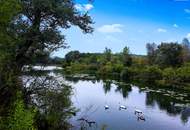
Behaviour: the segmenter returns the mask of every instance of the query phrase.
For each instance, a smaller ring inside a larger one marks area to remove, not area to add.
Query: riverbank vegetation
[[[105,51],[102,53],[81,53],[78,51],[72,51],[66,54],[65,59],[62,66],[65,68],[65,73],[85,73],[99,76],[103,78],[109,78],[126,81],[125,82],[133,80],[143,82],[149,85],[152,84],[160,86],[164,86],[177,88],[182,89],[190,89],[190,43],[185,37],[181,43],[166,43],[164,42],[158,45],[154,43],[148,43],[146,47],[147,47],[147,55],[135,55],[131,54],[129,48],[125,47],[120,53],[112,53],[111,49],[105,48]]]

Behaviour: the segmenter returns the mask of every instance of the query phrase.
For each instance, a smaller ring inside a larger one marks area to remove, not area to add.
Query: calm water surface
[[[86,125],[89,129],[102,129],[104,128],[108,130],[190,130],[190,122],[189,120],[190,112],[188,100],[188,97],[181,97],[171,98],[172,94],[176,96],[177,94],[183,96],[183,95],[173,92],[167,93],[160,90],[155,90],[155,91],[145,88],[139,88],[139,87],[127,84],[123,85],[119,85],[110,81],[103,82],[102,80],[98,81],[93,81],[79,80],[74,82],[70,81],[70,83],[73,87],[74,91],[74,96],[73,94],[72,99],[74,106],[80,110],[77,114],[71,121],[74,125],[74,129],[78,129],[81,124],[85,125],[85,121],[77,121],[82,117],[90,121],[94,121],[97,123],[90,126]],[[146,121],[138,120],[136,115],[134,113],[135,109],[142,110]],[[127,106],[127,110],[119,110],[119,105],[123,105]],[[103,107],[106,105],[110,106],[108,110]],[[188,93],[184,95],[188,96]],[[184,101],[180,101],[180,99]]]
[[[78,130],[81,126],[85,126],[87,130],[100,130],[104,129],[109,130],[190,130],[190,93],[163,89],[159,88],[155,89],[151,89],[146,87],[142,87],[109,80],[104,81],[102,80],[97,80],[93,77],[89,78],[79,78],[75,75],[67,77],[62,75],[58,73],[50,72],[49,75],[54,76],[57,80],[62,82],[67,83],[72,86],[73,90],[72,100],[73,104],[78,110],[77,114],[69,121],[74,125],[73,130]],[[134,113],[135,109],[142,110],[145,120],[146,121],[138,120],[136,115]],[[23,76],[23,80],[25,81],[32,80],[28,83],[27,81],[26,86],[30,84],[35,81],[33,76]],[[90,122],[96,122],[90,125],[84,121],[78,121],[82,118]],[[120,104],[125,106],[128,108],[125,110],[119,110]],[[109,109],[105,110],[104,105],[109,106]],[[58,86],[51,85],[49,86],[55,88]],[[42,80],[45,77],[41,76]]]

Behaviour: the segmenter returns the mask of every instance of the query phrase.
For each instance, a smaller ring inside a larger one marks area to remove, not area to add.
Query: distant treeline
[[[180,88],[185,89],[190,89],[190,44],[188,39],[184,37],[182,43],[177,43],[172,42],[168,43],[164,42],[158,45],[154,43],[147,43],[147,55],[135,55],[131,54],[129,48],[125,47],[120,53],[112,53],[112,50],[106,47],[104,53],[81,53],[78,51],[72,51],[66,54],[62,65],[65,69],[63,70],[67,73],[84,73],[96,75],[105,78],[110,78],[127,81],[136,80],[149,84],[155,84],[160,86],[164,86]]]

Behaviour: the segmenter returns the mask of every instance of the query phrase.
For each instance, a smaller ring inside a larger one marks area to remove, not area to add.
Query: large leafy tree
[[[179,66],[183,63],[182,56],[182,48],[180,44],[176,43],[161,43],[158,47],[156,54],[156,63],[161,66],[163,67],[167,67],[170,66],[175,67]]]
[[[80,56],[81,55],[79,51],[71,51],[65,55],[65,58],[66,62],[70,64],[72,62],[79,60]]]
[[[37,92],[33,86],[31,89],[31,91],[23,87],[23,85],[20,81],[19,77],[22,71],[23,66],[27,64],[36,64],[36,58],[42,57],[47,55],[61,47],[66,47],[67,45],[65,42],[65,36],[62,30],[70,28],[73,25],[78,27],[85,33],[90,33],[94,30],[91,26],[93,23],[91,18],[88,14],[88,12],[81,12],[75,8],[74,0],[0,0],[0,112],[1,118],[6,119],[8,115],[10,109],[13,103],[17,98],[16,93],[23,92],[21,95],[25,104],[29,102],[30,98],[29,97],[31,93]],[[67,114],[70,110],[66,108],[70,106],[70,100],[68,99],[69,91],[64,90],[60,95],[62,96],[57,98],[64,99],[57,103],[62,107],[56,107],[52,104],[52,108],[57,108],[49,110],[53,113],[48,114],[51,120],[52,116],[56,113],[55,110],[58,109],[60,110],[59,114],[60,120],[58,121],[62,121],[64,117],[68,117]],[[19,120],[22,125],[24,121],[17,118],[24,119],[28,119],[27,115],[31,113],[26,113],[26,118],[19,118],[25,114],[25,105],[23,105],[23,110],[20,106],[18,110],[22,112],[20,114],[15,109],[16,118],[13,113],[13,123],[8,121],[8,124],[14,124],[17,126],[25,126],[16,124]],[[45,127],[55,125],[53,121],[45,118],[45,122],[49,121],[49,124]],[[35,81],[35,87],[39,88],[39,84],[38,86]],[[57,120],[55,123],[60,124]],[[17,128],[13,126],[13,130]],[[52,84],[45,84],[50,86]],[[56,96],[59,94],[54,94]],[[18,129],[23,129],[19,127]]]
[[[27,64],[35,64],[36,60],[33,59],[37,58],[43,55],[47,55],[61,47],[66,47],[67,45],[65,42],[65,36],[62,32],[72,26],[76,26],[80,28],[84,33],[92,33],[93,29],[91,26],[93,23],[91,18],[88,14],[88,12],[81,12],[75,8],[74,0],[0,0],[0,93],[0,103],[5,101],[9,103],[10,97],[15,97],[17,91],[22,91],[25,95],[27,92],[19,81],[19,77],[22,71],[23,66]],[[6,97],[6,100],[3,98]]]
[[[1,18],[0,23],[1,23],[0,30],[1,30],[0,37],[0,48],[1,56],[0,54],[1,63],[1,67],[0,82],[5,82],[1,84],[11,83],[6,81],[14,76],[11,75],[14,74],[19,75],[21,71],[23,66],[27,64],[35,64],[36,60],[33,60],[43,55],[47,55],[61,47],[66,47],[65,36],[62,32],[62,30],[70,28],[73,25],[78,27],[85,33],[90,33],[94,30],[91,26],[93,23],[91,18],[88,14],[88,12],[81,12],[75,8],[75,4],[73,0],[6,0],[1,0],[0,13]],[[7,76],[3,75],[6,71]],[[5,77],[7,79],[2,79]]]
[[[15,39],[18,39],[17,47],[15,49],[15,61],[18,66],[19,70],[24,64],[28,64],[32,63],[33,58],[40,54],[54,51],[61,47],[66,47],[65,36],[61,32],[61,30],[67,29],[71,27],[72,25],[77,26],[85,33],[91,33],[93,30],[90,25],[93,23],[91,18],[87,12],[81,12],[75,9],[75,4],[73,0],[20,0],[20,5],[21,3],[22,11],[14,19],[11,26],[10,31],[13,35]]]

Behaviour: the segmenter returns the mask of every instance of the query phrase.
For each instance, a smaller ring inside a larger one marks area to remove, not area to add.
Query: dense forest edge
[[[155,43],[147,43],[146,47],[147,49],[147,55],[137,55],[131,54],[129,48],[125,47],[120,53],[112,53],[111,49],[105,47],[105,51],[102,53],[81,53],[78,51],[72,51],[66,54],[64,59],[62,65],[66,74],[77,74],[84,73],[98,76],[98,77],[118,80],[126,82],[133,81],[142,82],[150,86],[154,86],[174,88],[179,89],[186,90],[190,91],[190,43],[188,39],[184,38],[181,43],[172,43],[174,42],[168,43],[164,42],[157,46]]]

